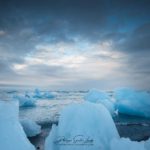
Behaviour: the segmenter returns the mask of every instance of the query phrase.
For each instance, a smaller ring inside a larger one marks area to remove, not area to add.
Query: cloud
[[[0,82],[6,82],[9,77],[9,82],[33,84],[47,84],[52,83],[54,87],[58,86],[77,86],[83,84],[83,86],[88,87],[100,84],[104,85],[105,84],[109,87],[120,86],[125,84],[146,87],[150,80],[148,77],[150,72],[149,66],[150,46],[149,42],[150,36],[150,22],[149,24],[150,1],[146,0],[118,0],[114,1],[108,0],[78,0],[74,1],[66,0],[48,0],[44,1],[38,0],[27,0],[25,1],[15,0],[0,1],[0,47],[1,69],[3,73]],[[38,79],[42,78],[42,82]],[[135,78],[133,79],[130,74]]]
[[[7,33],[5,31],[1,30],[0,31],[0,36],[3,36]]]

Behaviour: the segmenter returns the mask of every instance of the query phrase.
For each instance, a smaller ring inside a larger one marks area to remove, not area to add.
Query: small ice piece
[[[131,89],[125,88],[123,89],[119,89],[115,91],[116,105],[116,109],[118,109],[119,113],[121,113],[125,114],[138,116],[145,117],[150,117],[150,94],[148,92],[142,91],[138,91]]]
[[[37,101],[35,99],[30,97],[26,95],[25,96],[21,95],[22,96],[15,95],[14,97],[13,95],[13,99],[20,101],[19,102],[19,106],[22,107],[31,107],[36,106],[35,102]]]
[[[49,135],[46,140],[45,149],[46,150],[99,150],[108,150],[110,147],[110,141],[114,138],[119,138],[119,136],[116,127],[108,110],[101,104],[96,104],[88,102],[84,102],[80,104],[72,104],[68,106],[66,106],[60,114],[59,122],[58,126],[54,125],[53,126],[51,131]]]
[[[51,99],[55,97],[54,94],[51,93],[47,91],[46,92],[42,92],[38,89],[35,89],[34,94],[33,98],[34,96],[34,98],[45,99]]]
[[[31,97],[31,93],[29,91],[25,91],[25,97],[31,98],[29,97]]]
[[[43,98],[51,99],[55,97],[54,94],[51,93],[47,91],[45,93],[44,91]]]
[[[104,105],[110,112],[112,115],[114,113],[115,109],[114,108],[114,104],[111,100],[110,95],[109,97],[108,93],[100,91],[96,89],[91,89],[93,90],[90,90],[84,98],[85,100],[91,102],[96,103],[100,103]]]
[[[127,138],[125,138],[115,139],[115,138],[111,141],[110,148],[111,146],[110,150],[145,150],[144,143],[145,142],[139,142],[131,141],[131,140]]]
[[[19,106],[17,101],[1,101],[0,99],[0,149],[3,150],[35,150],[34,146],[30,143],[25,134],[21,125],[19,121],[18,115],[19,111]]]
[[[42,95],[39,89],[35,89],[34,94],[34,96],[32,97],[37,98],[42,98]]]
[[[24,120],[20,120],[22,126],[27,136],[28,137],[32,137],[37,135],[41,133],[41,126],[39,125],[35,122],[31,120],[27,119],[22,119]]]

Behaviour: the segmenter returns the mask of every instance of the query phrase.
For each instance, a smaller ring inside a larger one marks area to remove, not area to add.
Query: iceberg
[[[106,107],[110,112],[112,114],[113,114],[115,110],[114,107],[115,109],[113,101],[112,102],[111,98],[108,93],[104,92],[94,89],[93,89],[89,91],[85,97],[84,96],[85,101],[88,101],[94,103],[100,103]]]
[[[34,98],[45,99],[51,99],[55,97],[54,94],[51,93],[47,91],[46,92],[42,92],[38,89],[35,89],[34,94],[33,98],[34,96]]]
[[[35,89],[34,94],[34,96],[32,97],[37,98],[42,98],[42,95],[39,89]]]
[[[37,101],[33,98],[29,96],[25,95],[26,96],[21,95],[21,96],[16,95],[12,97],[14,98],[13,99],[20,101],[19,102],[19,106],[22,107],[32,107],[36,106],[35,102]]]
[[[25,133],[26,133],[27,137],[32,137],[37,135],[41,133],[41,126],[39,125],[35,122],[31,120],[27,119],[24,119],[20,121]]]
[[[71,104],[65,107],[60,114],[59,122],[58,125],[53,125],[51,131],[49,135],[46,139],[45,146],[45,150],[127,150],[125,149],[132,150],[150,150],[150,138],[148,141],[144,142],[145,141],[139,142],[131,141],[130,139],[126,138],[120,138],[120,137],[117,130],[111,115],[109,111],[101,104],[96,104],[88,102],[84,102],[80,104]]]
[[[0,99],[0,149],[3,150],[35,150],[34,146],[30,143],[26,136],[20,123],[19,122],[18,115],[19,109],[18,107],[19,105],[17,101],[1,101]]]
[[[150,117],[150,94],[148,92],[142,91],[137,91],[132,89],[128,89],[127,88],[123,89],[119,89],[115,91],[115,96],[116,102],[115,106],[119,113],[123,113],[123,114],[139,116],[144,117]]]
[[[46,150],[97,150],[101,149],[102,150],[106,150],[110,149],[110,141],[114,138],[119,138],[119,136],[113,120],[110,114],[106,108],[101,104],[96,104],[88,102],[84,102],[80,104],[72,104],[68,106],[67,105],[61,113],[58,126],[54,125],[53,126],[51,131],[49,135],[46,140],[45,149]]]
[[[51,99],[55,97],[54,94],[51,93],[47,91],[45,93],[44,91],[43,98]]]

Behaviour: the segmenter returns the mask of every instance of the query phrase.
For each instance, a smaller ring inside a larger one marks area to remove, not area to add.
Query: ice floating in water
[[[114,138],[119,138],[119,136],[117,130],[110,114],[106,108],[103,105],[99,104],[95,104],[87,102],[85,102],[81,104],[70,104],[72,105],[66,107],[61,113],[58,126],[53,126],[52,130],[51,130],[50,134],[46,140],[45,150],[76,150],[108,150],[110,145],[110,141]]]
[[[110,96],[107,94],[109,93],[103,92],[95,89],[91,89],[93,90],[90,90],[87,94],[84,99],[87,101],[95,103],[100,103],[104,105],[110,112],[112,115],[114,112],[114,104],[111,100]]]
[[[29,96],[25,95],[26,96],[20,96],[16,95],[12,97],[14,98],[13,99],[20,101],[19,102],[19,106],[22,107],[32,107],[36,105],[35,102],[36,104],[36,100],[33,98]]]
[[[41,126],[37,124],[35,124],[37,123],[33,121],[28,119],[25,119],[20,121],[23,128],[27,136],[28,137],[32,137],[37,135],[41,133]]]
[[[18,115],[18,110],[19,112],[18,106],[18,102],[16,101],[0,101],[0,149],[3,150],[35,150],[34,146],[29,142],[24,132],[22,127],[19,122]]]
[[[114,92],[114,98],[116,101],[114,102],[112,101],[110,95],[109,97],[108,93],[99,91],[100,90],[90,90],[88,94],[85,96],[85,100],[88,101],[95,103],[100,103],[104,105],[111,113],[112,114],[116,113],[117,115],[117,112],[129,115],[132,115],[144,117],[150,117],[150,94],[147,92],[141,91],[137,91],[132,89],[126,88],[122,88],[124,89],[119,89]]]
[[[38,89],[35,89],[34,94],[34,96],[32,97],[38,98],[42,98],[42,94],[41,93]]]
[[[147,92],[140,91],[136,91],[132,89],[120,89],[115,91],[116,105],[116,110],[117,108],[119,112],[124,114],[140,116],[145,117],[150,117],[150,94]]]
[[[42,92],[38,89],[35,89],[34,94],[33,98],[34,96],[34,98],[45,99],[51,99],[55,97],[54,94],[51,93],[47,91],[48,92]]]
[[[55,97],[54,94],[51,93],[47,91],[48,92],[44,92],[43,97],[44,98],[51,99]]]

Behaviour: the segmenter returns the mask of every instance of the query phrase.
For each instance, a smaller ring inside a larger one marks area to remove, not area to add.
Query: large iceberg
[[[53,124],[52,129],[49,135],[46,140],[45,146],[45,150],[127,150],[125,149],[132,150],[150,150],[150,140],[149,140],[145,142],[138,142],[132,141],[126,138],[120,138],[113,120],[108,110],[101,104],[95,104],[87,102],[83,102],[85,103],[77,104],[72,104],[68,106],[65,107],[60,116],[58,126],[54,125]]]
[[[142,91],[137,91],[132,89],[128,89],[124,88],[126,89],[119,89],[115,91],[116,104],[116,108],[119,112],[124,114],[140,116],[145,117],[150,117],[150,94],[148,92]]]
[[[35,89],[33,97],[35,98],[44,99],[51,99],[55,97],[55,95],[47,91],[45,92],[41,92],[39,89]]]
[[[85,102],[81,104],[70,104],[72,105],[66,107],[61,113],[58,126],[53,126],[53,127],[47,139],[46,138],[45,150],[98,150],[106,150],[110,149],[110,142],[113,138],[117,138],[118,140],[119,136],[117,130],[110,114],[106,108],[103,105],[99,104],[95,104],[87,102]]]
[[[22,127],[19,122],[18,115],[19,110],[18,106],[18,102],[16,101],[0,101],[0,150],[35,150],[34,146],[29,142],[24,132]]]
[[[84,98],[85,100],[93,103],[100,103],[104,105],[110,112],[112,115],[114,112],[114,103],[111,99],[111,98],[108,93],[100,91],[96,89],[91,89],[93,90],[90,90]]]
[[[17,95],[16,95],[12,97],[14,98],[13,99],[20,101],[19,102],[19,106],[22,107],[32,107],[36,105],[35,102],[36,104],[36,100],[33,98],[27,95],[23,96],[25,95],[19,95],[21,96]]]
[[[39,125],[35,122],[31,120],[27,119],[24,119],[20,121],[23,128],[27,136],[28,137],[32,137],[37,135],[41,133],[41,126]]]

